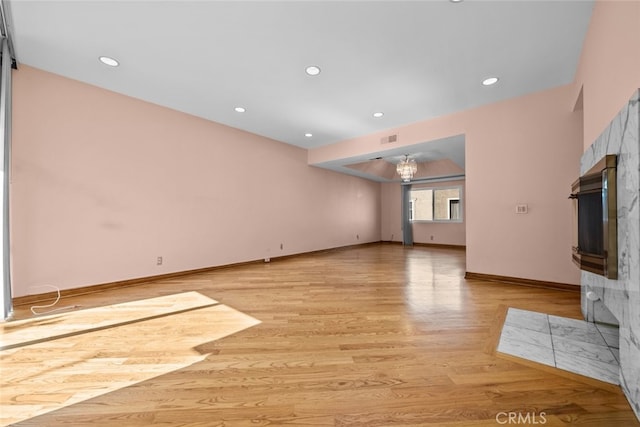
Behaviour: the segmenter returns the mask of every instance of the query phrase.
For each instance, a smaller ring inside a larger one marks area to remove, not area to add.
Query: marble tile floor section
[[[584,321],[513,308],[509,308],[502,330],[497,351],[599,380],[618,385],[620,379],[618,326],[592,323]]]

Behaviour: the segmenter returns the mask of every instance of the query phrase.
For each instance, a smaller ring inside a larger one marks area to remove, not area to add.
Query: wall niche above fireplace
[[[573,257],[574,262],[583,270],[598,274],[610,279],[617,279],[618,271],[617,224],[617,190],[616,175],[617,155],[606,155],[586,173],[573,183],[571,198],[574,202],[576,225],[574,236]]]

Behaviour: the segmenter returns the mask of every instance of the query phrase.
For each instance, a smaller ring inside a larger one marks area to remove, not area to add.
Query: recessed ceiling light
[[[247,110],[243,107],[235,107],[234,110],[239,113],[243,113]]]
[[[464,0],[450,0],[450,2],[455,3],[459,3],[463,1]]]
[[[498,82],[499,78],[495,77],[489,77],[491,78],[486,78],[482,83],[483,85],[488,86],[492,85]]]
[[[373,115],[373,117],[378,118],[382,117],[385,114],[382,112],[374,112]]]
[[[119,64],[119,63],[116,59],[106,56],[100,56],[99,59],[103,64],[113,67],[117,67]]]
[[[308,75],[315,76],[319,74],[320,74],[321,71],[319,67],[317,66],[308,66],[305,70],[305,71]]]
[[[304,136],[308,138],[310,138],[314,135],[311,133],[305,133]]]

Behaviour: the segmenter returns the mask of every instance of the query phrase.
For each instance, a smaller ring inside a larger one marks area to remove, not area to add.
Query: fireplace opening
[[[574,209],[576,222],[572,259],[583,270],[604,276],[610,279],[617,279],[617,198],[616,169],[617,157],[613,155],[607,155],[585,174],[573,183],[571,198],[574,202]]]

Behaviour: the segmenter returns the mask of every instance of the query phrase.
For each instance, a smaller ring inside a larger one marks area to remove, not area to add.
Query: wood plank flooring
[[[223,269],[71,298],[59,304],[90,308],[191,291],[195,291],[261,322],[229,335],[220,334],[215,316],[193,310],[187,318],[168,316],[127,325],[126,335],[136,337],[136,345],[126,349],[127,356],[113,373],[115,378],[134,374],[141,363],[155,363],[161,358],[182,358],[181,336],[198,337],[201,343],[188,342],[189,351],[203,356],[180,367],[79,402],[57,401],[58,409],[14,423],[18,426],[276,426],[429,426],[504,425],[513,412],[533,425],[640,426],[619,387],[495,353],[495,345],[508,306],[580,319],[579,293],[567,292],[464,279],[464,252],[459,250],[377,244]],[[29,363],[69,365],[67,378],[58,377],[55,384],[30,378],[32,385],[12,394],[15,384],[5,383],[5,373],[24,369],[4,351],[2,355],[2,412],[16,403],[44,396],[56,386],[82,381],[87,390],[105,383],[86,365],[74,372],[70,353],[42,350]],[[118,342],[90,340],[92,334],[77,335],[75,345],[106,354],[120,351]],[[15,314],[18,319],[32,316],[27,307],[18,307]],[[122,333],[118,326],[109,332]]]

